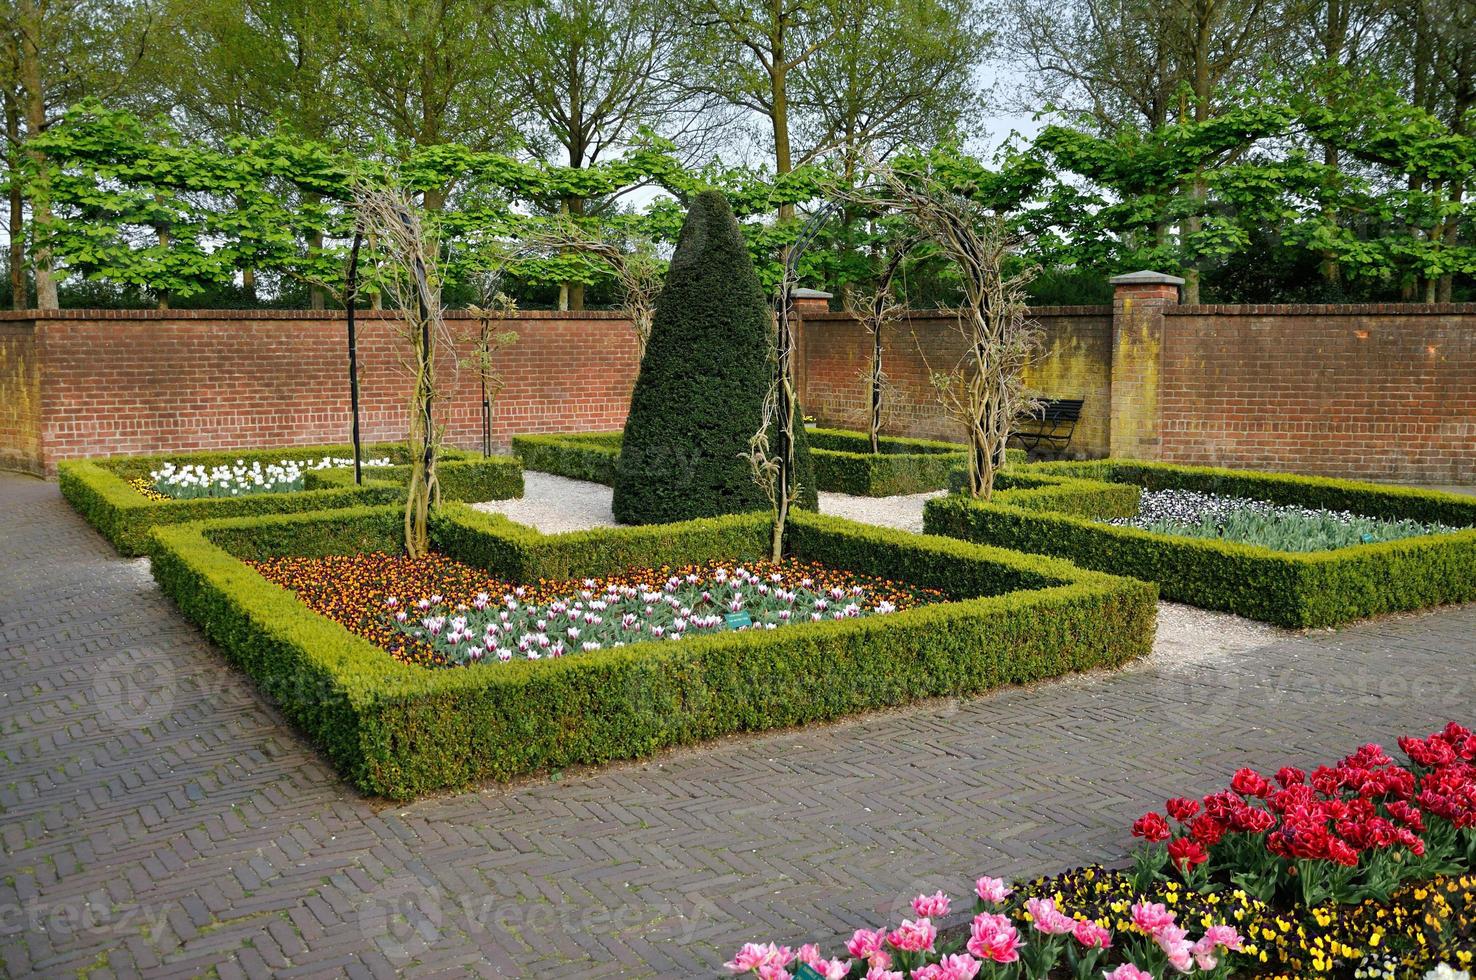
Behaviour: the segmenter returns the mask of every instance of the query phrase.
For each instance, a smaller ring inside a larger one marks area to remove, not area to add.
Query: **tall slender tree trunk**
[[[770,107],[775,151],[776,177],[782,177],[792,171],[792,159],[788,113],[787,86],[788,65],[784,33],[784,15],[781,0],[773,0],[773,33],[770,38],[771,64],[770,73]],[[780,222],[794,218],[795,209],[793,203],[782,203],[777,211]]]
[[[167,254],[171,239],[169,226],[162,221],[156,225],[157,240],[162,254]],[[157,310],[169,310],[171,303],[169,290],[160,288],[157,294]],[[155,200],[156,204],[162,203],[156,194]]]
[[[16,7],[20,37],[19,50],[20,80],[24,95],[24,112],[28,137],[38,136],[45,128],[45,98],[41,70],[42,17],[36,0],[18,0]],[[32,246],[32,265],[38,309],[58,309],[59,302],[50,249],[43,246]],[[49,181],[43,167],[31,185],[32,237],[44,232],[51,223],[49,196]],[[32,149],[31,156],[37,164],[44,163],[44,157]]]
[[[1350,12],[1346,0],[1325,0],[1322,45],[1322,56],[1325,63],[1341,65],[1346,50]],[[1325,249],[1322,254],[1320,269],[1324,282],[1334,287],[1341,282],[1341,267],[1334,249]],[[1339,147],[1329,142],[1323,146],[1323,164],[1332,172],[1340,172]],[[1338,226],[1341,222],[1341,216],[1336,206],[1328,205],[1323,210],[1323,218],[1329,225]]]
[[[5,98],[6,142],[10,150],[7,162],[10,177],[8,197],[9,275],[13,310],[25,310],[29,304],[28,283],[25,268],[25,241],[24,195],[19,173],[21,136],[19,106],[13,93],[7,92]]]
[[[1202,17],[1198,25],[1194,54],[1193,78],[1194,94],[1193,118],[1196,124],[1206,122],[1211,115],[1210,38],[1211,23],[1207,17]],[[1208,195],[1208,188],[1201,169],[1196,171],[1188,188],[1192,203],[1192,212],[1184,221],[1186,243],[1191,249],[1202,228],[1201,210]],[[1184,301],[1186,305],[1197,305],[1200,301],[1201,270],[1198,255],[1186,254],[1184,273]]]

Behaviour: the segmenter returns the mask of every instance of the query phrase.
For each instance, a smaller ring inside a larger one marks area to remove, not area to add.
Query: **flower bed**
[[[524,585],[505,581],[439,554],[420,559],[381,553],[315,558],[288,557],[248,563],[269,581],[292,590],[309,607],[384,648],[400,661],[434,667],[553,658],[648,640],[677,640],[729,630],[770,629],[800,623],[883,615],[944,599],[941,592],[797,561],[711,562],[674,568],[631,569],[614,576]]]
[[[945,980],[1106,977],[1110,980],[1145,980],[1175,976],[1421,978],[1444,963],[1452,972],[1471,968],[1476,947],[1476,736],[1453,723],[1429,738],[1399,740],[1410,762],[1398,764],[1377,745],[1367,745],[1337,764],[1311,771],[1283,767],[1272,780],[1248,768],[1238,771],[1228,788],[1199,798],[1177,798],[1133,823],[1132,834],[1142,840],[1130,871],[1091,867],[1015,885],[984,876],[976,882],[971,922],[940,932],[938,921],[952,912],[952,901],[941,892],[916,897],[909,917],[893,928],[857,929],[842,956],[831,957],[813,944],[794,950],[772,944],[747,944],[729,964],[730,971],[780,980],[791,977]]]
[[[925,530],[1004,547],[1066,557],[1081,565],[1158,582],[1165,597],[1291,627],[1326,626],[1383,613],[1476,599],[1476,497],[1339,480],[1150,463],[1109,461],[1035,464],[1001,476],[1002,491],[989,504],[955,495],[925,505]],[[1346,512],[1387,523],[1406,521],[1461,530],[1351,545],[1326,551],[1298,553],[1231,541],[1179,536],[1101,522],[1137,515],[1139,494],[1171,490],[1259,500],[1278,506]]]
[[[326,456],[319,459],[302,460],[285,458],[273,463],[239,458],[232,463],[207,464],[167,462],[147,476],[130,479],[129,484],[147,499],[156,500],[236,497],[260,493],[294,492],[305,489],[306,473],[328,469],[348,469],[354,466],[354,458]],[[384,468],[393,465],[389,457],[375,457],[362,460],[361,469]]]
[[[818,490],[864,496],[883,496],[924,492],[947,488],[950,471],[964,462],[963,448],[957,444],[919,439],[887,437],[880,441],[881,453],[871,454],[867,434],[836,429],[812,428],[807,430]],[[557,475],[611,485],[621,442],[620,432],[518,436],[512,439],[513,452],[522,459],[526,468]],[[1005,455],[1010,466],[1025,463],[1024,451],[1009,449]]]
[[[433,670],[403,662],[265,579],[248,563],[397,551],[402,514],[383,506],[314,514],[260,516],[156,528],[150,554],[159,585],[322,750],[346,778],[364,791],[396,798],[554,767],[641,756],[660,748],[735,732],[796,725],[931,696],[958,695],[1131,660],[1151,649],[1156,600],[1154,586],[1076,568],[1065,562],[798,512],[785,534],[788,558],[944,594],[942,600],[882,615],[636,643],[569,656]],[[769,518],[756,514],[550,536],[461,505],[447,504],[432,517],[432,542],[440,555],[510,583],[599,578],[636,568],[757,560],[768,551]]]
[[[59,487],[69,503],[125,557],[145,554],[151,529],[160,525],[235,515],[305,512],[402,501],[410,470],[401,444],[366,445],[366,457],[389,464],[363,470],[364,484],[355,486],[351,467],[305,468],[325,458],[351,458],[351,447],[339,445],[283,449],[223,451],[62,461],[58,468]],[[249,472],[252,466],[280,466],[285,462],[298,464],[301,489],[276,487],[271,491],[178,499],[156,492],[152,475],[170,465],[212,468],[224,466]],[[444,499],[478,501],[522,496],[522,466],[512,457],[492,457],[446,448],[437,469]]]
[[[1368,517],[1345,511],[1274,504],[1268,501],[1187,490],[1149,490],[1142,493],[1136,516],[1112,519],[1107,523],[1173,536],[1223,540],[1256,545],[1279,551],[1306,552],[1329,550],[1358,544],[1453,532],[1461,529],[1435,523],[1423,523],[1409,519]]]

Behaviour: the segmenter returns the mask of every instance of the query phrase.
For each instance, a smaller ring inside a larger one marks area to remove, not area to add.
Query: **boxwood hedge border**
[[[1476,497],[1328,478],[1111,459],[1098,461],[1042,463],[1005,475],[991,504],[955,495],[926,503],[924,530],[977,542],[1066,558],[1080,565],[1157,582],[1164,597],[1288,627],[1327,627],[1370,616],[1476,599],[1476,529],[1306,553],[1289,553],[1241,543],[1180,537],[1100,523],[1099,519],[1136,513],[1136,501],[1122,495],[1128,487],[1133,498],[1144,489],[1182,489],[1270,500],[1275,503],[1350,511],[1377,517],[1406,518],[1461,527],[1476,525]]]
[[[388,467],[365,468],[363,486],[354,486],[351,470],[309,471],[302,491],[260,494],[233,498],[202,498],[183,500],[150,500],[130,486],[128,480],[145,475],[167,462],[213,465],[316,458],[325,456],[352,457],[352,448],[347,444],[259,449],[191,451],[72,460],[58,463],[58,483],[64,498],[125,557],[136,557],[147,552],[149,532],[154,526],[222,517],[331,510],[345,507],[392,503],[403,498],[411,467],[402,462]],[[437,468],[443,499],[477,501],[523,496],[522,463],[510,456],[487,456],[446,447]],[[374,444],[364,447],[365,456],[405,460],[404,444]]]
[[[794,555],[945,590],[954,600],[889,615],[633,645],[552,660],[434,670],[407,665],[303,605],[290,592],[266,581],[241,559],[281,555],[323,555],[398,548],[401,516],[397,508],[361,507],[323,513],[256,516],[156,527],[151,543],[152,570],[160,586],[362,792],[398,799],[553,768],[644,756],[656,750],[733,733],[799,725],[932,696],[963,695],[1083,670],[1118,665],[1150,652],[1158,591],[1152,584],[1086,571],[1060,560],[873,527],[811,513],[793,515],[786,544]],[[552,536],[451,503],[435,512],[431,533],[438,550],[512,580],[600,575],[636,566],[761,557],[767,549],[769,518],[752,514]]]
[[[926,492],[947,488],[950,471],[967,460],[960,444],[922,439],[885,437],[879,441],[880,453],[871,454],[867,434],[847,430],[813,427],[807,430],[818,490],[861,496],[885,496]],[[611,485],[621,443],[621,432],[600,432],[515,436],[511,448],[528,469]],[[1006,450],[1007,465],[1024,464],[1027,455],[1019,449]]]

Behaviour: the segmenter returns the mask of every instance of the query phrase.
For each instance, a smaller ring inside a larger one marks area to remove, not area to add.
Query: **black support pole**
[[[357,344],[356,329],[357,279],[362,233],[357,227],[352,243],[345,292],[345,298],[352,420],[351,435],[354,469],[354,481],[357,486],[362,484],[361,460],[362,456],[360,421],[360,390],[357,369]]]

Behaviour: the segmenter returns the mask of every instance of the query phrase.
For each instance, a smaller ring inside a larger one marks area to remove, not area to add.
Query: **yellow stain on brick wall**
[[[1113,455],[1152,459],[1158,455],[1159,421],[1158,397],[1160,380],[1161,337],[1146,324],[1128,322],[1132,325],[1120,334],[1112,365],[1112,396],[1113,410],[1111,437]],[[1124,312],[1130,305],[1130,301],[1124,301]]]
[[[41,473],[41,441],[40,380],[39,367],[33,355],[28,356],[19,343],[0,341],[0,465]]]
[[[1107,455],[1109,447],[1110,399],[1111,381],[1110,340],[1105,346],[1078,335],[1064,335],[1051,332],[1045,349],[1025,368],[1024,381],[1031,389],[1048,398],[1081,398],[1085,400],[1081,420],[1076,429],[1071,444],[1071,453],[1099,457]]]

